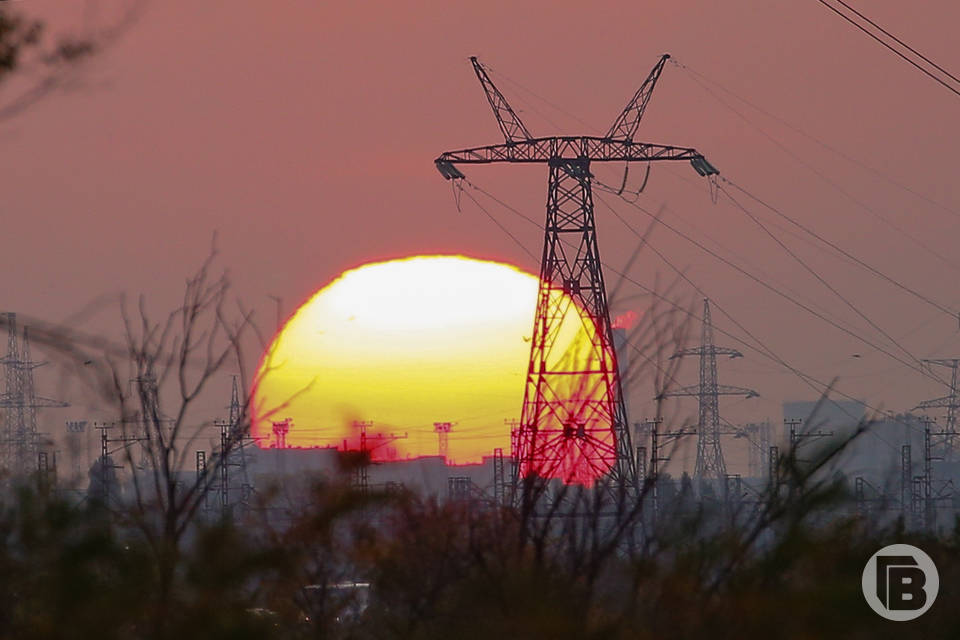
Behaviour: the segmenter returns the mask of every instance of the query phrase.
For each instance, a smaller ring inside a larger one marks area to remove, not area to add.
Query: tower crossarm
[[[438,167],[460,164],[487,164],[500,162],[523,163],[546,163],[560,159],[598,161],[689,161],[701,175],[711,175],[719,173],[697,150],[688,148],[591,136],[553,136],[446,152],[434,160]]]
[[[944,359],[924,359],[923,361],[925,364],[943,366],[949,368],[958,368],[960,365],[960,359],[952,358],[948,358]]]
[[[672,397],[699,397],[707,394],[742,396],[746,398],[760,397],[758,393],[751,389],[727,385],[716,385],[716,391],[704,390],[698,385],[694,385],[680,388],[663,393],[659,398]]]
[[[480,81],[490,105],[493,111],[505,140],[509,144],[522,139],[529,140],[533,137],[501,93],[490,79],[485,69],[475,56],[470,58],[475,72]]]
[[[625,140],[632,140],[651,97],[655,86],[663,70],[665,64],[670,57],[669,54],[664,54],[651,71],[636,93],[624,109],[608,132],[606,137]]]
[[[949,396],[945,396],[924,401],[915,406],[914,409],[945,408],[960,408],[960,404],[957,398],[951,395]]]
[[[11,394],[0,394],[0,408],[26,407],[29,408],[62,408],[70,406],[68,403],[47,398],[35,396],[31,399],[20,397],[16,397]]]
[[[735,349],[710,345],[706,348],[702,346],[680,350],[671,356],[671,359],[687,356],[699,356],[712,354],[716,356],[721,355],[729,356],[731,358],[743,357],[743,354]]]

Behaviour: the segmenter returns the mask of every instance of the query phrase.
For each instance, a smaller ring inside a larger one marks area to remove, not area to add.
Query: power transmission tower
[[[699,356],[699,385],[666,392],[663,397],[677,397],[688,396],[697,397],[699,401],[699,416],[697,430],[697,455],[694,477],[702,481],[707,479],[724,481],[727,474],[720,439],[719,395],[735,395],[749,398],[759,396],[757,392],[749,389],[718,384],[717,355],[725,355],[731,358],[743,357],[739,351],[728,348],[715,346],[709,301],[705,297],[704,304],[701,343],[699,347],[679,351],[671,357],[675,358],[694,355]]]
[[[400,435],[390,434],[376,434],[372,438],[368,436],[368,429],[373,425],[372,421],[355,420],[352,426],[359,431],[360,458],[354,472],[354,486],[365,496],[369,490],[369,467],[372,463],[372,455],[373,451],[394,441],[408,438],[407,434]]]
[[[951,378],[949,390],[949,395],[924,401],[918,404],[915,409],[923,410],[937,408],[947,409],[945,427],[943,433],[944,437],[936,451],[946,460],[953,460],[955,437],[957,433],[956,426],[957,415],[960,408],[960,392],[958,392],[958,370],[960,370],[960,359],[955,358],[951,359],[925,359],[923,362],[929,365],[935,365],[948,368],[951,372]]]
[[[449,444],[449,435],[455,423],[451,422],[433,422],[434,430],[438,436],[438,455],[446,462],[448,458]]]
[[[219,482],[219,493],[221,510],[225,512],[238,503],[244,509],[248,507],[253,488],[250,482],[247,465],[249,454],[247,449],[254,441],[242,422],[243,408],[241,403],[238,376],[233,376],[228,420],[218,420],[215,424],[219,427],[221,464]],[[239,500],[230,500],[230,468],[238,469],[240,478],[240,491]]]
[[[702,177],[719,173],[696,150],[634,141],[634,136],[668,56],[661,58],[605,136],[533,136],[490,79],[484,66],[475,57],[470,59],[504,138],[504,143],[443,153],[434,162],[445,179],[461,180],[465,177],[455,165],[505,162],[547,164],[548,172],[546,219],[539,288],[518,445],[518,474],[522,477],[559,478],[567,482],[590,483],[607,476],[620,488],[635,485],[636,473],[615,350],[594,219],[591,162],[689,161]],[[559,332],[569,310],[581,316],[590,351],[585,357],[572,359],[553,352]]]
[[[275,436],[276,448],[281,449],[287,448],[286,437],[289,433],[292,423],[292,418],[286,418],[283,420],[272,422],[272,430]]]
[[[6,470],[11,478],[20,478],[36,469],[39,450],[39,434],[37,428],[37,410],[43,408],[60,408],[69,406],[67,403],[36,396],[33,370],[47,363],[31,361],[28,327],[23,327],[22,342],[17,332],[16,313],[5,313],[5,323],[8,334],[8,344],[7,353],[0,361],[3,366],[5,387],[0,397],[0,408],[5,409],[0,436],[0,467]]]
[[[132,379],[131,383],[135,383],[139,402],[138,416],[128,419],[124,422],[133,422],[137,424],[138,432],[132,435],[140,443],[140,456],[139,467],[144,470],[150,468],[156,461],[154,447],[154,438],[160,434],[156,432],[166,420],[161,414],[159,404],[159,392],[158,381],[154,372],[151,367],[147,372]]]

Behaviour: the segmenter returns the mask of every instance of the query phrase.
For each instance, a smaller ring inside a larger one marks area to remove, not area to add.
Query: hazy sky
[[[684,70],[667,66],[637,138],[698,148],[731,180],[808,224],[843,248],[952,309],[959,308],[957,237],[960,201],[955,185],[960,100],[812,1],[727,0],[712,2],[567,2],[381,3],[287,0],[280,2],[157,0],[127,37],[84,70],[81,85],[0,126],[3,308],[57,321],[101,293],[145,291],[165,309],[181,290],[183,278],[204,255],[214,230],[239,293],[271,324],[274,294],[283,298],[287,310],[346,268],[377,258],[437,252],[506,259],[536,273],[537,266],[470,202],[459,212],[431,160],[444,150],[499,141],[499,133],[467,57],[479,55],[534,134],[604,132],[662,52],[953,211],[925,202],[827,151],[728,96],[723,98],[821,174],[815,174],[705,92]],[[842,375],[841,389],[898,411],[945,390],[768,292],[661,228],[652,242],[736,319],[794,366],[824,379]],[[654,169],[641,203],[651,210],[667,204],[665,219],[744,267],[844,321],[876,343],[884,340],[741,213],[724,202],[712,204],[704,184],[686,164]],[[771,230],[916,357],[959,357],[958,322],[784,232],[778,221]],[[960,69],[955,32],[960,6],[947,0],[917,3],[876,0],[854,4],[947,68]],[[764,398],[728,408],[732,420],[769,416],[778,422],[780,400],[813,396],[793,375],[741,346],[747,358],[721,367],[721,382],[756,388]],[[543,217],[546,172],[543,167],[475,167],[465,169],[471,180],[538,219]],[[601,253],[610,265],[624,266],[636,241],[602,206],[597,210]],[[537,255],[542,241],[537,231],[495,204],[484,204]],[[673,273],[648,251],[630,273],[644,284]],[[71,23],[54,0],[32,0],[20,5]],[[616,208],[640,227],[648,220],[622,202]],[[602,180],[619,181],[621,166],[597,170]],[[743,336],[721,313],[715,312],[717,326]],[[691,361],[682,381],[694,384],[697,370]],[[750,210],[772,225],[773,217],[752,204]],[[532,96],[531,91],[564,108],[564,114]],[[686,302],[700,297],[685,284]]]

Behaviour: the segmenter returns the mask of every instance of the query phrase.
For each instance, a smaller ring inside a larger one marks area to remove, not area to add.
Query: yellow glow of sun
[[[539,279],[510,265],[458,256],[421,256],[368,264],[346,272],[312,296],[285,324],[261,362],[254,397],[253,435],[263,447],[278,446],[272,423],[289,417],[293,420],[285,440],[288,447],[358,446],[357,420],[373,423],[368,429],[374,459],[402,459],[439,453],[435,422],[455,422],[449,435],[448,461],[458,464],[478,462],[498,447],[510,453],[510,428],[504,421],[520,417]],[[553,351],[562,355],[582,338],[584,323],[576,304],[569,304]],[[407,434],[407,438],[385,443],[376,434]]]

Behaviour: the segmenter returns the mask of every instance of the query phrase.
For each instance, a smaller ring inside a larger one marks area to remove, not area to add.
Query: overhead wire
[[[951,268],[960,272],[960,265],[955,264],[952,260],[930,247],[925,243],[878,211],[852,194],[817,168],[813,163],[807,161],[791,150],[778,139],[761,127],[750,120],[747,116],[724,100],[710,88],[691,75],[692,80],[713,98],[762,135],[789,157],[815,175],[839,193],[875,218],[932,255]]]
[[[953,74],[896,36],[885,29],[867,16],[862,13],[842,0],[834,0],[838,3],[854,13],[874,27],[923,60],[956,82],[960,83],[960,80]]]
[[[861,318],[914,361],[919,362],[921,361],[898,341],[874,321],[871,317],[860,310],[855,304],[832,285],[817,271],[812,267],[779,238],[774,234],[752,213],[724,189],[721,186],[720,191],[727,198],[775,242],[792,258],[803,268]]]
[[[715,252],[687,234],[665,221],[661,221],[661,224],[710,255],[771,292],[860,342],[882,353],[921,374],[932,378],[938,382],[943,383],[941,379],[934,374],[926,371],[910,362],[904,360],[883,347],[867,339],[816,310],[810,306],[787,295],[766,281],[741,267],[727,258]],[[615,193],[616,189],[599,181],[595,181],[598,186],[611,193]],[[646,215],[650,215],[644,209],[637,208]],[[635,203],[624,201],[632,206],[636,207]]]
[[[816,0],[821,4],[867,35],[874,40],[924,74],[960,98],[960,91],[894,47],[877,35],[841,11],[824,0]],[[903,45],[909,50],[919,55],[913,48]],[[952,74],[944,72],[950,77],[957,80]],[[939,65],[931,64],[938,69],[942,69]],[[844,2],[839,3],[849,8]],[[854,11],[857,15],[862,16],[859,12]],[[881,29],[882,32],[889,35],[886,31]],[[919,56],[925,60],[927,60],[924,56]],[[894,38],[898,42],[902,42],[898,39]],[[868,23],[875,25],[872,21]]]
[[[727,318],[754,343],[751,343],[728,331],[715,326],[714,330],[764,358],[769,360],[789,371],[816,392],[822,394],[831,393],[859,403],[877,415],[887,415],[882,409],[871,405],[835,387],[833,383],[826,383],[790,364],[751,331],[744,326],[715,300],[713,306]],[[604,268],[621,277],[653,297],[657,298],[678,311],[702,322],[703,318],[693,311],[682,306],[645,285],[606,262],[600,261]],[[523,213],[498,198],[489,197],[512,213],[537,226],[542,230],[541,226]],[[888,416],[892,421],[914,430],[919,428],[894,416]],[[911,363],[904,363],[898,358],[893,358],[915,370]],[[644,358],[657,367],[657,363],[650,358]],[[640,351],[635,345],[631,345],[635,351]],[[489,194],[484,189],[482,193]],[[943,380],[936,380],[945,384]]]
[[[790,150],[778,140],[761,128],[753,123],[746,116],[719,97],[716,93],[693,77],[694,81],[711,96],[738,116],[759,131],[779,148],[818,176],[869,213],[912,241],[920,247],[956,270],[960,271],[960,267],[952,263],[949,259],[932,249],[909,233],[902,229],[861,201],[850,194],[811,165]],[[780,212],[734,183],[727,181],[733,186],[758,203],[776,213],[790,223],[845,257],[868,271],[949,315],[953,318],[960,319],[960,315],[887,275],[856,257],[795,220]],[[592,129],[596,129],[582,119],[502,73],[495,73],[520,89],[528,93],[557,111]],[[685,70],[693,76],[703,76],[681,62],[671,58],[670,62],[678,68]],[[545,115],[538,111],[541,115],[555,126]],[[912,193],[921,197],[923,196],[907,188]],[[959,216],[956,212],[946,209],[949,212]],[[489,71],[493,71],[491,67],[484,65]],[[823,147],[828,145],[817,140]],[[755,108],[762,111],[759,107],[751,104]],[[878,174],[879,172],[863,165]],[[620,192],[614,194],[620,197]],[[890,342],[897,343],[892,338]],[[749,104],[745,99],[740,99]],[[788,123],[778,118],[781,122]],[[836,153],[841,153],[831,148]]]
[[[897,180],[885,172],[843,151],[778,115],[735,92],[728,87],[675,58],[671,58],[669,62],[679,69],[704,82],[714,86],[721,91],[781,125],[852,164],[856,165],[884,181],[953,216],[960,218],[960,212],[936,200]],[[759,128],[750,120],[743,116],[746,122],[755,128]],[[716,98],[716,94],[708,91],[709,95]],[[726,102],[717,100],[723,105],[729,107]],[[701,88],[707,89],[702,84]]]
[[[731,336],[739,342],[743,343],[751,349],[757,351],[761,353],[767,357],[771,357],[779,365],[791,370],[794,374],[799,376],[803,380],[815,388],[816,388],[812,383],[814,382],[819,385],[822,390],[827,390],[831,388],[831,385],[826,384],[821,381],[817,380],[811,376],[808,376],[802,372],[790,366],[784,361],[775,355],[770,349],[760,341],[742,326],[735,322],[739,327],[743,330],[759,345],[760,345],[761,349],[758,349],[749,344],[744,342],[735,336]],[[843,327],[838,324],[833,322],[829,319],[822,316],[811,309],[807,308],[803,305],[799,305],[803,308],[814,315],[821,318],[821,319],[857,339],[865,343],[904,365],[912,369],[917,370],[916,367],[914,367],[909,363],[902,360],[893,354],[886,350],[878,347],[874,344],[851,331]],[[922,299],[926,298],[925,301],[932,304],[942,311],[952,314],[949,310],[944,307],[933,302],[921,294],[911,290],[907,287],[901,283],[889,277],[882,274],[877,270],[857,259],[850,254],[840,249],[835,245],[835,244],[831,246],[836,250],[839,250],[847,259],[851,259],[855,261],[862,266],[866,268],[876,275],[879,275],[903,289],[909,291]],[[514,213],[520,216],[532,224],[533,224],[539,228],[542,229],[541,225],[505,203],[494,196],[488,192],[482,190],[480,191],[489,197],[502,206],[503,206]],[[739,271],[750,277],[749,273],[726,260],[725,260],[720,256],[713,252],[708,249],[701,244],[694,241],[691,238],[687,237],[687,239],[694,242],[694,244],[714,257],[718,259]],[[543,98],[534,92],[527,90],[530,93],[539,99],[550,105],[550,106],[583,123],[584,121],[572,114],[563,110],[563,109]],[[626,276],[626,274],[620,273],[615,269],[605,264],[606,267],[615,273],[617,273],[641,288],[647,290],[649,294],[658,295],[653,291],[648,289],[639,283],[632,279]],[[518,244],[522,246],[518,239],[507,231],[503,226],[497,223],[498,227],[500,227],[503,231],[507,232],[510,237]],[[902,185],[897,185],[906,189],[912,193],[929,201],[929,199],[914,191]],[[876,212],[872,212],[876,215],[896,229],[897,227],[878,214]],[[519,87],[526,90],[526,88],[522,85],[508,78],[508,82],[509,81]],[[732,183],[729,183],[733,186],[739,189],[751,197],[754,198],[752,195],[748,194],[743,189]],[[485,210],[484,209],[484,213],[489,217],[493,218],[492,214]],[[862,165],[866,168],[876,173],[880,173],[865,165]],[[847,196],[853,198],[851,196],[841,189],[841,193]],[[533,257],[532,253],[525,249],[524,249],[527,254]],[[694,315],[691,311],[684,310],[687,314]],[[672,230],[676,233],[679,233],[678,230],[674,229],[667,225]],[[732,320],[734,319],[730,316],[724,311],[724,315],[728,316]],[[892,342],[896,342],[891,339],[889,335],[885,334]],[[478,204],[475,198],[471,198],[471,200]],[[615,192],[617,191],[610,190],[616,195],[621,195]],[[816,237],[823,242],[823,239],[813,234]],[[730,198],[730,194],[727,192],[726,194],[728,198]],[[863,203],[858,203],[859,205],[866,207]],[[769,353],[764,353],[763,349],[769,351]],[[606,185],[602,185],[609,190],[610,188]],[[760,280],[754,277],[755,280],[762,283]],[[768,207],[770,206],[765,203],[761,203]],[[923,374],[925,373],[922,370],[919,371]],[[934,204],[939,204],[932,201],[930,201]],[[633,204],[628,201],[627,200],[628,204]],[[797,222],[790,220],[795,224]],[[943,382],[942,380],[938,380],[938,382]],[[683,238],[684,234],[680,233]],[[810,234],[809,230],[806,231]],[[502,76],[504,74],[498,74]],[[476,185],[470,185],[474,187]],[[846,395],[841,393],[840,395]],[[494,219],[495,223],[497,221]],[[850,399],[855,399],[851,397]],[[797,158],[799,162],[799,158]],[[676,306],[675,304],[672,306]],[[787,151],[786,149],[783,150]]]
[[[755,202],[846,257],[871,273],[953,318],[958,317],[956,312],[938,303],[927,296],[915,290],[846,251],[833,242],[827,239],[792,217],[725,177],[721,177],[721,181],[733,187]]]
[[[934,250],[849,193],[790,150],[778,140],[761,128],[753,123],[741,112],[730,105],[704,84],[693,78],[696,83],[715,99],[760,132],[783,151],[802,164],[869,213],[909,239],[919,246],[951,267],[960,271],[960,267],[954,264],[947,258]],[[746,191],[740,186],[730,182],[730,184],[758,203],[773,211],[793,225],[846,258],[877,276],[954,318],[960,319],[958,314],[889,276],[851,254],[794,219],[787,216]],[[570,112],[565,110],[542,96],[503,74],[497,73],[512,84],[525,91],[560,112],[589,127],[588,123]],[[674,65],[689,72],[691,76],[701,75],[678,61],[670,59]],[[896,340],[887,337],[896,345]],[[620,196],[623,189],[616,195]]]

